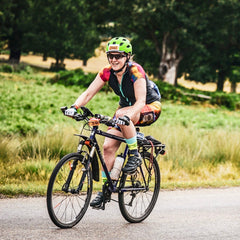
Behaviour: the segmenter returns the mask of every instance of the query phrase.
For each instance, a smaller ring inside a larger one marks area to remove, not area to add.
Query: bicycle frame
[[[99,145],[95,136],[96,134],[102,136],[117,140],[121,142],[122,142],[126,143],[125,139],[121,137],[102,131],[98,129],[98,126],[93,126],[92,130],[91,131],[90,137],[86,139],[86,136],[78,134],[75,135],[85,139],[84,143],[86,144],[86,141],[90,141],[92,145],[91,148],[89,155],[91,159],[92,157],[93,158],[95,151],[96,151],[99,158],[102,166],[107,178],[107,182],[108,182],[112,192],[116,192],[117,190],[116,185],[118,184],[113,184],[113,182],[110,176],[108,171],[103,157],[100,149]],[[128,189],[121,188],[121,191],[127,191],[142,190],[139,188],[126,188]],[[125,161],[127,156],[128,150],[128,145],[126,145],[123,155],[124,161]],[[140,170],[144,180],[145,186],[147,185],[146,182],[144,174],[141,167],[140,166]],[[84,174],[83,177],[80,182],[79,186],[81,186],[84,180],[85,180],[86,174]],[[88,169],[90,165],[90,158],[87,163],[86,169]],[[82,151],[81,150],[84,144],[83,145],[78,147],[78,151]],[[141,189],[144,190],[145,188]]]

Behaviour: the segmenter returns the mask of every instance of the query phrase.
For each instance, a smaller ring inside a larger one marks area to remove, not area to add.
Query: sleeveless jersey
[[[120,97],[119,105],[122,107],[130,106],[134,104],[136,101],[134,92],[134,88],[133,86],[135,81],[140,78],[144,78],[146,81],[146,104],[149,104],[155,101],[160,101],[160,97],[157,93],[152,87],[151,83],[142,67],[138,64],[134,62],[128,62],[127,64],[127,68],[123,76],[120,85],[115,74],[110,65],[107,66],[102,69],[99,73],[100,78],[105,82],[108,82],[110,87],[112,88],[116,95]]]

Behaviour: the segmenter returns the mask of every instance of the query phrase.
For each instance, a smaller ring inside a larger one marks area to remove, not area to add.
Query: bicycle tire
[[[92,193],[92,187],[93,183],[92,178],[92,173],[90,168],[86,172],[85,166],[82,162],[84,156],[79,153],[72,153],[63,157],[58,163],[54,169],[51,176],[49,180],[47,191],[47,207],[49,215],[51,219],[55,225],[61,228],[71,228],[79,222],[82,218],[86,212],[87,208],[88,208]],[[70,171],[76,162],[76,169],[75,169],[68,188],[68,192],[63,190]],[[80,180],[85,171],[86,175],[85,180],[82,189],[78,192],[75,190],[79,187]]]
[[[139,167],[135,174],[136,175],[123,175],[122,186],[118,194],[119,206],[122,215],[128,222],[133,223],[138,223],[142,221],[148,217],[152,211],[156,203],[159,194],[160,188],[160,179],[161,181],[160,170],[158,164],[155,158],[153,157],[152,169],[151,171],[152,173],[149,184],[149,189],[141,190],[134,190],[128,191],[125,189],[134,188],[143,188],[144,184],[143,178]],[[142,157],[143,162],[141,166],[146,180],[149,176],[150,156],[151,156],[149,152],[143,152]]]

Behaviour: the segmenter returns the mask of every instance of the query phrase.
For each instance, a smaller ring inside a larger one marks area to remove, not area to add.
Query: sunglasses
[[[122,58],[127,56],[124,54],[113,54],[109,53],[108,52],[107,57],[112,60],[114,58],[117,60]]]

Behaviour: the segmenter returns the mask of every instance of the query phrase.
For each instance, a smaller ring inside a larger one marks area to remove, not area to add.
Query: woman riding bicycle
[[[117,136],[124,137],[129,148],[129,154],[127,162],[122,171],[127,174],[131,174],[141,165],[142,161],[141,157],[138,152],[135,126],[144,126],[149,125],[156,121],[160,115],[161,111],[160,94],[154,89],[153,84],[148,78],[143,69],[140,65],[130,60],[132,53],[132,46],[128,39],[121,37],[115,37],[108,42],[106,50],[109,65],[105,67],[99,72],[94,80],[87,89],[87,90],[80,95],[74,104],[72,109],[69,109],[68,115],[74,115],[79,107],[86,105],[101,88],[108,82],[113,91],[120,97],[119,106],[115,113],[114,117],[117,118],[130,119],[130,124],[117,126],[113,128],[109,128],[108,132]],[[115,159],[115,155],[121,143],[115,139],[105,138],[103,150],[104,159],[109,172],[112,170]],[[99,206],[103,201],[103,197],[102,192],[99,192],[96,198],[91,202],[90,206],[95,207]],[[103,183],[107,180],[104,171],[102,171],[102,179]]]

